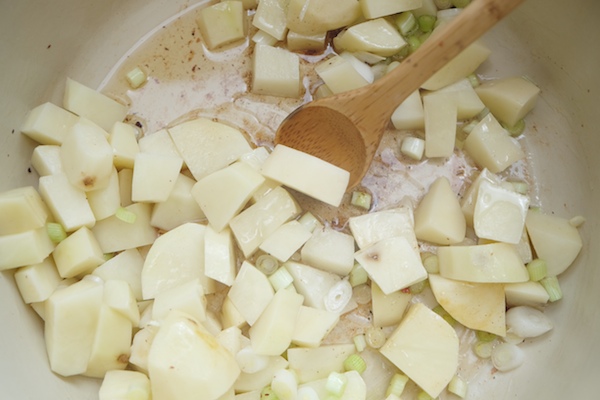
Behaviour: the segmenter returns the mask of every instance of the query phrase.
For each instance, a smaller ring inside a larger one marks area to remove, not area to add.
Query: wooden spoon
[[[353,90],[307,103],[292,112],[280,125],[275,138],[275,144],[282,144],[313,155],[340,167],[350,172],[349,188],[356,186],[366,173],[378,147],[385,130],[389,125],[391,116],[396,107],[436,72],[525,0],[475,0],[449,23],[439,29],[412,54],[401,62],[399,66],[382,78],[369,85]]]

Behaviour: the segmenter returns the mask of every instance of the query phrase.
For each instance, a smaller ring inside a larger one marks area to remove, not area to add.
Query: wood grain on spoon
[[[275,144],[282,144],[313,155],[340,167],[350,172],[349,188],[355,187],[366,173],[379,145],[383,134],[390,122],[391,116],[396,107],[435,73],[525,0],[475,0],[449,23],[437,30],[412,54],[401,62],[399,66],[382,78],[367,86],[307,103],[290,114],[281,124],[276,135]]]

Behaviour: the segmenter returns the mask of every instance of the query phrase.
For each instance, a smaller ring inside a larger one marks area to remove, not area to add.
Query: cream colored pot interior
[[[600,246],[593,245],[600,241],[600,139],[598,132],[600,121],[600,52],[596,41],[600,38],[600,3],[596,0],[529,0],[506,21],[501,23],[487,39],[494,52],[487,73],[499,76],[517,74],[530,76],[542,89],[542,96],[534,113],[536,127],[529,140],[543,208],[561,216],[583,215],[587,219],[582,229],[584,248],[577,261],[563,276],[564,299],[547,311],[557,326],[547,339],[526,344],[527,359],[524,366],[513,373],[482,376],[477,386],[471,389],[471,398],[502,399],[531,399],[598,398],[598,379],[600,375],[600,278]],[[90,0],[18,1],[0,0],[0,190],[36,183],[37,176],[27,172],[33,143],[18,132],[20,124],[29,109],[49,100],[59,105],[66,76],[97,88],[118,60],[145,34],[197,1],[173,0]],[[0,399],[97,399],[97,381],[84,379],[62,379],[50,372],[45,354],[42,325],[36,315],[22,303],[10,273],[2,272],[0,280]]]

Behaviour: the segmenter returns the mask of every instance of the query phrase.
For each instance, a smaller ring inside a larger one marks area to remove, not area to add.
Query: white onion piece
[[[519,306],[509,309],[506,313],[506,321],[507,331],[517,336],[524,338],[533,338],[541,335],[549,331],[553,328],[552,322],[544,313],[537,309],[527,306]]]
[[[525,358],[524,351],[516,345],[508,343],[500,343],[494,347],[491,357],[492,361],[495,368],[500,371],[508,371],[517,368],[523,364]]]
[[[298,391],[296,399],[299,400],[320,400],[320,399],[316,391],[312,387],[308,386],[303,386],[298,389]]]
[[[245,373],[254,373],[262,370],[268,366],[269,362],[269,357],[264,355],[260,355],[254,352],[254,351],[250,345],[243,348],[236,353],[235,358],[236,361],[241,370]]]
[[[334,312],[341,312],[346,306],[350,300],[352,296],[353,292],[352,287],[348,280],[345,279],[340,281],[331,287],[324,299],[324,305],[327,311]]]
[[[296,400],[298,392],[298,383],[295,374],[291,371],[287,369],[281,369],[276,371],[271,382],[271,388],[279,400]]]

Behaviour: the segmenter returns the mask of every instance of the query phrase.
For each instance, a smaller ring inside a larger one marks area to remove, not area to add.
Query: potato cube
[[[64,172],[62,168],[62,165],[60,157],[60,146],[54,145],[39,145],[34,148],[31,160],[31,164],[38,174],[42,176],[50,175]]]
[[[343,50],[352,52],[363,51],[386,57],[393,55],[399,52],[407,43],[396,28],[389,22],[382,18],[378,18],[359,23],[350,27],[334,38],[334,45],[337,51]]]
[[[225,228],[219,232],[215,231],[209,224],[206,228],[204,245],[205,247],[205,272],[206,276],[217,281],[222,283],[227,286],[231,286],[235,278],[236,272],[236,258],[234,252],[234,243],[230,228]]]
[[[278,40],[284,40],[288,31],[286,18],[287,4],[290,0],[260,0],[258,6],[254,15],[252,24],[257,28],[269,34]]]
[[[185,312],[201,322],[206,320],[206,307],[207,303],[203,288],[198,278],[188,282],[186,282],[157,294],[154,300],[152,311],[152,319],[158,321],[164,320],[168,315],[171,310],[177,310]]]
[[[492,184],[500,184],[500,178],[485,168],[484,168],[475,178],[465,192],[461,200],[461,208],[466,220],[467,226],[473,227],[473,217],[479,189],[483,182],[488,182]]]
[[[276,38],[265,32],[259,29],[256,32],[251,38],[252,42],[256,45],[263,45],[274,46],[278,41]]]
[[[109,139],[109,143],[112,147],[114,155],[114,164],[118,169],[134,167],[135,158],[140,149],[136,137],[137,130],[132,125],[121,122],[116,122],[111,129]]]
[[[457,197],[454,193],[447,178],[441,177],[432,183],[424,197],[422,199],[415,211],[415,234],[418,239],[444,245],[459,243],[464,240],[466,232],[466,222]]]
[[[123,121],[128,111],[127,107],[101,93],[90,88],[80,83],[68,78],[66,82],[65,92],[63,102],[63,107],[68,110],[82,117],[90,120],[97,124],[106,131],[110,130],[115,122]]]
[[[270,254],[282,262],[287,261],[296,251],[302,247],[311,236],[311,232],[303,225],[296,220],[292,220],[282,225],[268,237],[264,241],[259,247],[262,250]]]
[[[240,328],[246,325],[246,321],[242,314],[237,309],[228,296],[226,296],[223,301],[222,306],[220,312],[220,316],[222,324],[224,329],[231,327],[236,327]]]
[[[469,80],[465,78],[460,80],[437,91],[434,93],[441,94],[448,94],[457,105],[457,116],[458,120],[464,120],[472,118],[478,115],[486,106],[480,99]]]
[[[48,216],[48,210],[42,199],[36,190],[31,186],[14,189],[5,191],[0,193],[0,235],[4,235],[24,232],[45,226]]]
[[[24,232],[0,236],[0,271],[40,263],[46,259],[54,249],[54,244],[49,238],[45,227],[40,228]]]
[[[138,142],[139,150],[140,152],[152,154],[159,154],[176,157],[182,157],[177,148],[167,129],[162,129],[153,133],[144,135]]]
[[[150,224],[151,204],[136,203],[126,207],[127,210],[133,212],[136,216],[135,222],[131,223],[120,220],[116,216],[112,216],[98,222],[92,229],[94,235],[98,241],[103,252],[108,253],[120,251],[148,245],[153,243],[157,236],[157,232]]]
[[[114,215],[117,210],[120,206],[121,198],[120,199],[118,173],[115,167],[110,176],[108,184],[105,188],[87,192],[88,203],[93,213],[96,220],[101,220]]]
[[[56,265],[52,257],[48,257],[43,262],[19,268],[14,274],[14,278],[22,298],[25,303],[41,302],[46,300],[54,291],[58,286],[62,280],[56,268]]]
[[[506,303],[508,307],[521,306],[541,307],[547,303],[549,299],[548,293],[542,285],[539,282],[530,281],[526,282],[504,284],[504,290],[506,298]]]
[[[127,282],[129,285],[136,300],[142,301],[141,280],[141,274],[144,260],[137,249],[127,249],[114,256],[95,269],[92,274],[100,277],[105,281],[114,280]]]
[[[514,126],[530,112],[535,107],[540,89],[534,84],[525,78],[519,77],[511,77],[486,82],[479,86],[475,91],[483,102],[497,119],[505,123],[510,126]]]
[[[418,251],[418,245],[414,230],[414,219],[412,207],[404,206],[399,206],[397,208],[375,212],[349,218],[349,226],[352,233],[359,248],[362,249],[380,240],[401,236],[406,238],[417,253]]]
[[[475,161],[481,167],[486,168],[493,173],[498,173],[504,170],[517,161],[523,159],[525,155],[518,142],[508,134],[508,133],[493,116],[492,114],[488,114],[472,129],[464,143],[464,149]]]
[[[229,166],[204,177],[197,182],[192,189],[192,194],[213,228],[218,232],[224,228],[234,216],[238,214],[246,204],[251,197],[253,192],[264,182],[265,178],[258,172],[247,164],[241,162],[237,162]]]
[[[300,70],[299,57],[295,54],[283,49],[278,48],[265,45],[257,45],[254,50],[253,61],[252,93],[286,97],[298,97],[300,93]]]
[[[198,203],[192,195],[192,189],[196,181],[180,173],[168,198],[164,201],[154,205],[150,222],[152,226],[165,230],[170,230],[186,222],[194,222],[206,218]]]
[[[288,31],[286,41],[288,51],[320,52],[325,51],[326,41],[326,32],[324,32],[313,34],[304,34],[292,31]]]
[[[362,76],[350,61],[338,55],[333,56],[321,62],[316,66],[315,70],[320,77],[331,91],[331,92],[335,94],[359,88],[360,87],[368,85],[370,82]]]
[[[78,275],[90,273],[97,267],[104,262],[104,255],[96,239],[91,231],[87,227],[83,227],[78,230],[59,243],[53,253],[53,255],[59,274],[64,278],[70,278]]]
[[[106,372],[99,391],[99,400],[125,400],[129,399],[146,400],[151,400],[150,387],[150,381],[146,374],[137,371],[121,370],[114,370]]]
[[[304,304],[307,306],[325,310],[324,299],[333,286],[342,280],[339,275],[296,262],[288,261],[283,265],[294,279],[293,284],[296,291],[304,296]]]
[[[263,369],[254,373],[246,373],[242,372],[234,384],[235,391],[244,392],[258,391],[258,399],[260,400],[260,391],[265,387],[271,384],[274,374],[279,370],[287,368],[288,362],[284,357],[278,356],[265,356],[268,360],[267,366]],[[236,395],[235,400],[237,400],[240,395]]]
[[[302,262],[325,271],[344,276],[348,274],[354,265],[354,238],[350,235],[335,230],[331,228],[320,229],[315,230],[310,238],[303,246],[301,252]]]
[[[424,111],[421,95],[417,89],[399,105],[394,111],[391,118],[392,123],[396,129],[424,129],[425,126]]]
[[[289,368],[294,370],[297,374],[300,383],[308,382],[327,377],[331,371],[340,372],[344,371],[343,363],[348,356],[356,352],[356,347],[352,344],[342,344],[328,345],[312,348],[295,347],[288,349],[287,356],[289,363]]]
[[[199,13],[199,17],[197,23],[207,48],[212,49],[243,39],[245,35],[244,17],[245,17],[243,5],[241,1],[221,1],[221,2],[202,8]]]
[[[228,293],[228,297],[235,309],[242,315],[249,325],[253,325],[257,320],[272,299],[274,292],[272,287],[266,275],[261,272],[248,262],[244,262],[241,267]]]
[[[373,319],[373,325],[376,327],[384,327],[396,325],[400,322],[404,315],[404,313],[412,298],[412,294],[404,292],[400,290],[387,294],[385,294],[374,280],[371,284],[371,292]]]
[[[294,149],[283,145],[277,145],[263,165],[262,170],[263,175],[280,183],[333,206],[339,206],[348,185],[350,176],[349,172],[309,154]]]
[[[425,140],[418,137],[410,136],[406,136],[402,141],[400,149],[400,152],[404,155],[414,160],[419,161],[421,160],[425,152]]]
[[[361,17],[362,13],[359,2],[355,0],[338,0],[334,2],[327,0],[290,0],[288,5],[287,14],[287,25],[290,30],[300,33],[307,34],[314,34],[334,30],[349,25],[357,20]]]
[[[372,19],[411,10],[416,9],[422,6],[422,0],[399,0],[395,1],[381,0],[359,0],[363,14],[368,19]]]
[[[182,166],[183,161],[180,157],[167,156],[156,154],[138,153],[135,158],[135,166],[133,171],[132,188],[132,202],[161,202],[167,200],[174,186]]]
[[[24,122],[20,129],[22,133],[41,144],[46,145],[58,145],[62,144],[64,137],[71,128],[78,120],[77,116],[68,111],[49,102],[47,102],[31,110],[26,117]]]
[[[305,306],[301,306],[298,315],[292,337],[292,343],[304,347],[310,347],[314,348],[319,346],[325,337],[335,326],[339,320],[339,313],[329,311]]]
[[[132,184],[133,178],[133,169],[124,168],[118,172],[119,185],[120,199],[120,203],[122,207],[126,207],[132,204],[131,195]]]
[[[456,133],[457,111],[457,106],[451,95],[442,93],[433,93],[423,97],[425,132],[425,154],[427,158],[442,157],[450,157],[454,151]]]
[[[136,327],[139,325],[140,319],[140,311],[134,294],[129,283],[127,281],[118,279],[104,279],[104,286],[103,303],[110,307],[124,316]]]

